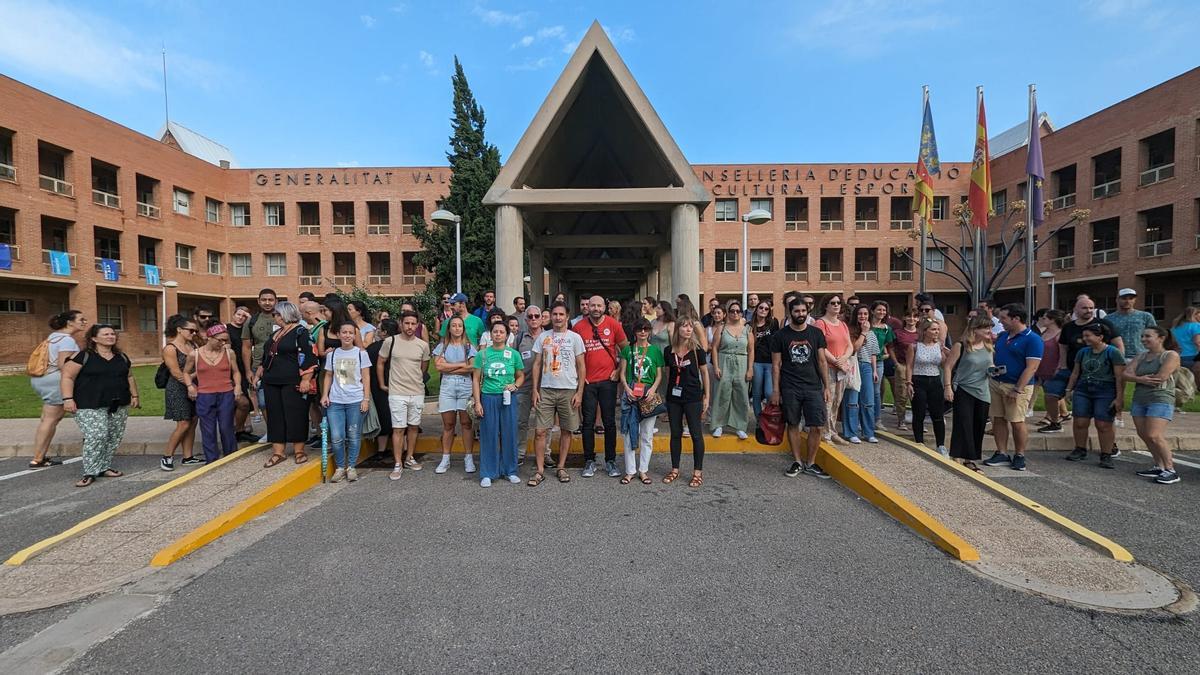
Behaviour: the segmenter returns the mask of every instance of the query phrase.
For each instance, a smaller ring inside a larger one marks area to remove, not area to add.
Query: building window
[[[1117,148],[1092,157],[1093,167],[1093,189],[1092,196],[1094,200],[1108,197],[1121,193],[1121,148]]]
[[[281,226],[285,225],[283,204],[279,203],[266,203],[264,206],[264,221],[267,226]]]
[[[945,254],[941,249],[935,248],[926,249],[925,256],[925,266],[928,271],[941,272],[945,270]]]
[[[174,188],[173,208],[174,212],[185,216],[190,215],[190,206],[192,197],[192,193],[178,188]]]
[[[992,210],[995,215],[1003,215],[1007,209],[1007,190],[1001,190],[992,193]]]
[[[820,229],[823,231],[844,230],[844,226],[843,222],[844,204],[842,197],[822,197],[820,201]]]
[[[108,324],[118,331],[124,330],[123,319],[123,305],[111,304],[98,304],[98,316],[96,324]]]
[[[773,272],[773,250],[769,249],[755,249],[750,251],[750,272]]]
[[[1173,252],[1173,204],[1138,212],[1138,216],[1143,234],[1143,239],[1138,248],[1138,256],[1143,258],[1167,255]]]
[[[139,308],[139,328],[141,332],[150,333],[158,333],[158,310],[156,306],[144,306]]]
[[[11,209],[0,207],[0,243],[7,244],[14,247],[17,244],[15,232],[15,227],[16,211]]]
[[[1144,310],[1152,314],[1157,321],[1166,321],[1165,300],[1165,294],[1160,292],[1158,293],[1151,292],[1145,294],[1145,298],[1143,306]]]
[[[180,244],[176,244],[176,267],[180,270],[190,271],[192,268],[192,262],[194,247]]]
[[[715,217],[716,222],[731,222],[738,220],[737,207],[738,200],[734,199],[716,199]]]
[[[1091,261],[1093,265],[1110,263],[1119,261],[1119,253],[1120,225],[1119,218],[1111,218],[1092,223],[1092,257]]]
[[[738,249],[716,249],[715,268],[715,272],[736,272],[738,260]]]
[[[950,214],[949,197],[945,196],[935,196],[933,201],[932,210],[932,220],[945,220]]]
[[[243,253],[241,254],[231,254],[231,263],[233,276],[238,277],[248,277],[252,275],[252,258],[251,254]]]
[[[220,223],[220,202],[214,199],[206,198],[206,222],[211,223]]]
[[[208,273],[211,275],[222,275],[222,263],[224,254],[220,252],[211,250],[207,252],[207,259]]]
[[[801,231],[808,230],[808,199],[804,197],[796,198],[785,198],[785,231]]]
[[[265,256],[268,276],[284,276],[287,274],[286,261],[286,254],[282,253],[267,253]]]
[[[231,211],[232,225],[239,227],[245,227],[251,225],[251,218],[249,204],[230,204]]]
[[[30,300],[24,299],[0,298],[0,313],[7,314],[25,314],[30,313],[31,304]]]
[[[1139,178],[1139,185],[1144,186],[1156,183],[1173,177],[1175,161],[1174,150],[1175,130],[1172,128],[1141,140],[1139,144],[1141,170]]]
[[[773,206],[774,200],[771,198],[756,198],[750,200],[750,210],[760,209],[765,211],[773,216]]]

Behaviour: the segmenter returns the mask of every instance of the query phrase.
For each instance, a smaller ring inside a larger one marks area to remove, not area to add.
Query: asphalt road
[[[93,649],[69,672],[201,672],[396,671],[715,672],[907,671],[930,672],[1200,672],[1198,620],[1133,617],[1078,610],[1003,587],[977,575],[834,482],[784,477],[781,456],[710,456],[705,487],[620,485],[608,478],[545,483],[537,489],[503,483],[485,491],[459,472],[437,477],[427,470],[390,484],[384,472],[371,472],[357,484],[319,487],[336,493],[175,592],[159,609]],[[1125,476],[1047,459],[1045,474],[1008,482],[1089,525],[1103,508],[1108,534],[1176,574],[1195,568],[1195,551],[1168,553],[1198,540],[1190,526],[1200,475],[1157,493],[1129,481],[1129,503],[1111,498]],[[1145,513],[1177,506],[1179,518],[1145,520]],[[1141,494],[1151,495],[1150,508],[1133,509]],[[656,457],[651,471],[661,476],[664,457]]]

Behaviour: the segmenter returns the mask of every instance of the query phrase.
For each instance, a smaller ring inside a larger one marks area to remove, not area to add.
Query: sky
[[[592,20],[599,20],[689,161],[696,163],[906,162],[915,160],[919,138],[922,85],[929,85],[941,161],[970,161],[974,140],[975,85],[983,85],[992,136],[1027,119],[1027,84],[1037,83],[1039,106],[1060,127],[1200,65],[1200,3],[1195,0],[1014,0],[990,3],[934,0],[724,1],[437,0],[217,2],[204,0],[0,0],[0,72],[150,136],[157,134],[164,120],[162,50],[166,49],[170,118],[229,147],[242,167],[444,166],[450,131],[452,61],[457,56],[488,119],[487,136],[507,158]]]

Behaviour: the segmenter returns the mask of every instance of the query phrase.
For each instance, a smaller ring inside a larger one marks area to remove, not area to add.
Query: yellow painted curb
[[[301,494],[321,482],[320,462],[311,460],[269,486],[157,552],[151,560],[151,566],[162,567],[178,561],[190,553],[223,536],[251,520]]]
[[[87,519],[61,533],[38,542],[18,552],[5,561],[5,565],[20,566],[31,558],[108,520],[165,493],[198,478],[203,475],[265,446],[265,444],[252,444],[216,461],[193,470],[167,483],[163,484]]]
[[[1080,539],[1085,543],[1121,562],[1133,562],[1134,558],[1130,552],[1122,546],[1066,517],[1002,485],[978,472],[973,471],[953,461],[947,459],[938,453],[912,441],[884,431],[877,431],[878,435],[909,449],[924,455],[927,459],[938,463],[945,468],[980,483],[1013,503],[1023,507],[1043,518],[1059,528]]]
[[[932,516],[915,505],[828,443],[822,442],[818,454],[818,464],[836,480],[960,561],[977,563],[980,559],[979,551]]]
[[[705,433],[705,452],[722,454],[729,453],[770,453],[787,452],[786,443],[780,446],[770,446],[759,444],[752,435],[746,440],[739,439],[733,434],[726,434],[719,438],[713,438]],[[420,454],[441,454],[440,436],[420,436],[417,442],[416,452]],[[665,452],[669,450],[669,435],[657,434],[654,440],[654,452]],[[464,448],[461,439],[456,435],[452,448],[452,454],[463,454]],[[577,435],[572,439],[571,452],[576,454],[582,450],[582,439]],[[526,452],[531,455],[534,451],[534,434],[531,428]],[[363,440],[364,453],[373,452],[375,447],[373,441]],[[557,437],[548,440],[547,449],[553,449],[557,454]],[[690,438],[684,437],[684,452],[690,451]],[[617,444],[618,451],[623,451],[624,439],[619,436]],[[602,446],[604,436],[597,434],[597,445]],[[478,452],[479,443],[475,442],[475,451]]]

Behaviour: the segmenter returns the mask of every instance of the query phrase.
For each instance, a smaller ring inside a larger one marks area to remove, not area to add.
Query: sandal
[[[31,460],[27,465],[31,468],[42,468],[61,465],[62,461],[47,457],[40,461],[35,461]]]
[[[982,473],[981,469],[972,461],[967,461],[962,464],[962,466],[973,471],[977,472]]]
[[[679,478],[679,469],[672,469],[669,473],[665,475],[662,482],[665,484],[668,484]]]
[[[294,458],[296,465],[302,464],[308,461],[308,455],[304,452],[296,452]]]
[[[652,479],[648,475],[644,473],[640,473],[639,478],[642,483],[646,485],[652,484]]]
[[[281,454],[272,454],[271,456],[264,465],[264,468],[270,468],[275,466],[285,460],[285,456]]]
[[[79,481],[75,483],[75,487],[80,488],[90,486],[95,480],[95,476],[85,475]]]
[[[626,485],[630,483],[633,478],[633,474],[626,474],[619,480],[620,484]]]
[[[526,484],[531,487],[536,487],[542,483],[545,478],[542,472],[536,472],[529,480]]]
[[[694,488],[700,487],[703,483],[703,477],[699,472],[694,473],[689,482],[689,487]]]
[[[556,472],[557,479],[561,483],[568,483],[572,480],[569,474],[564,468],[559,468]]]
[[[124,476],[123,472],[110,468],[101,473],[102,476],[108,478],[115,478]]]

